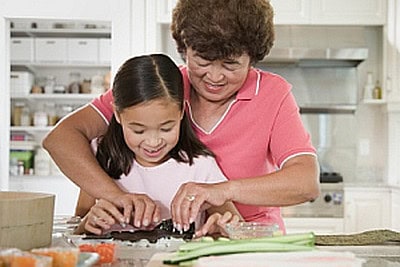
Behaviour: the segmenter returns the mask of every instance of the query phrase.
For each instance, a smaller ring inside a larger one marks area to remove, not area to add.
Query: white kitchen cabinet
[[[10,180],[9,187],[9,191],[18,191],[41,192],[50,193],[55,195],[55,214],[60,215],[70,215],[74,214],[76,204],[79,191],[79,188],[67,178],[63,176],[22,176],[18,177],[14,177]]]
[[[392,218],[392,229],[398,231],[400,231],[400,188],[393,188],[392,191],[392,200],[391,198],[392,204],[391,210]]]
[[[344,219],[342,218],[290,218],[286,217],[284,220],[286,228],[287,233],[296,233],[313,232],[316,234],[325,234],[342,233],[344,230]]]
[[[275,16],[274,20],[275,24],[310,24],[311,20],[311,0],[289,0],[285,1],[277,0],[270,0],[271,3],[274,9],[274,16]]]
[[[270,0],[274,8],[275,18],[275,24],[310,24],[355,25],[384,25],[386,21],[386,0],[353,0],[349,1],[345,0],[287,0],[283,1],[279,0]],[[158,23],[170,23],[172,14],[172,10],[176,3],[176,0],[166,0],[162,1],[157,1],[155,6],[148,6],[157,9],[156,15]]]
[[[344,229],[346,233],[357,232],[374,229],[390,228],[392,223],[391,218],[391,189],[388,187],[345,187],[345,222]]]
[[[156,15],[158,24],[159,23],[170,23],[171,21],[172,15],[172,11],[176,4],[177,0],[165,0],[163,1],[157,1],[156,10],[157,8],[157,15]]]
[[[28,135],[32,138],[29,148],[19,149],[27,142],[15,141],[10,142],[10,150],[16,151],[21,150],[35,153],[41,146],[42,139],[54,124],[50,122],[51,118],[64,116],[73,110],[91,101],[100,92],[90,93],[90,79],[95,76],[105,76],[110,72],[111,66],[111,30],[108,22],[60,21],[42,20],[38,19],[36,24],[41,25],[45,22],[49,25],[63,24],[68,26],[63,27],[35,28],[11,28],[10,33],[10,39],[23,38],[24,43],[34,43],[35,51],[32,60],[30,54],[26,59],[11,57],[10,63],[11,74],[22,74],[12,79],[7,89],[10,93],[10,112],[13,118],[15,114],[14,107],[22,104],[29,109],[31,121],[21,125],[10,125],[10,135],[19,137]],[[41,174],[36,165],[31,169],[25,168],[25,172],[10,172],[8,184],[8,190],[25,191],[36,191],[47,192],[56,194],[56,214],[73,214],[77,196],[78,188],[55,167],[47,153],[45,153],[49,163],[43,166],[50,166],[46,174]],[[86,87],[85,92],[72,93],[68,93],[72,77],[76,78],[76,73],[80,73],[77,77],[83,88],[82,82],[86,79]],[[49,80],[49,76],[55,78],[54,90],[65,89],[65,93],[48,93],[46,85],[41,80]],[[31,93],[32,81],[24,77],[25,73],[32,73],[35,78],[34,84],[44,88],[44,93]],[[36,123],[38,111],[44,111],[44,124]],[[16,55],[12,51],[16,47],[11,48],[11,55]],[[26,19],[20,19],[16,22],[22,22]],[[100,51],[100,43],[103,51]]]
[[[275,24],[303,24],[324,25],[328,24],[333,25],[384,25],[386,21],[386,0],[354,0],[350,1],[344,0],[291,0],[285,1],[275,0],[271,0],[275,13]]]

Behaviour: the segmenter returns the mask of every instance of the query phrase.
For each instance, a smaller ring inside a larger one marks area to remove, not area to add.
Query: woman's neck
[[[229,98],[223,101],[219,101],[217,102],[208,100],[202,97],[195,93],[195,90],[191,90],[190,104],[191,106],[191,114],[193,118],[197,125],[198,125],[204,130],[208,132],[214,127],[221,118],[226,111],[232,101],[235,100],[236,94]]]

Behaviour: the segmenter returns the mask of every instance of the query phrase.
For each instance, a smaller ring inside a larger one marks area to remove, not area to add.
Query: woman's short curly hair
[[[226,59],[235,56],[239,56],[246,52],[250,57],[251,63],[255,63],[262,59],[269,53],[274,41],[273,9],[268,0],[179,0],[175,8],[174,7],[171,27],[172,35],[176,42],[178,52],[184,55],[188,47],[192,48],[202,57],[208,60]]]

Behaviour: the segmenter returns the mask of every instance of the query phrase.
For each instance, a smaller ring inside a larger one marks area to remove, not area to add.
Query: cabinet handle
[[[85,41],[79,41],[78,44],[81,45],[85,45],[88,43]]]
[[[46,41],[46,44],[55,44],[55,41]]]

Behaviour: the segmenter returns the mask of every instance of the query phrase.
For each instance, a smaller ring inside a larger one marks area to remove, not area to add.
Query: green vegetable
[[[315,237],[313,233],[307,233],[303,234],[293,234],[281,236],[248,239],[236,240],[219,240],[211,242],[209,241],[202,242],[197,241],[189,242],[180,246],[178,252],[171,258],[163,261],[164,264],[179,264],[186,261],[190,261],[198,258],[204,256],[239,253],[254,252],[275,252],[300,251],[313,250]]]

